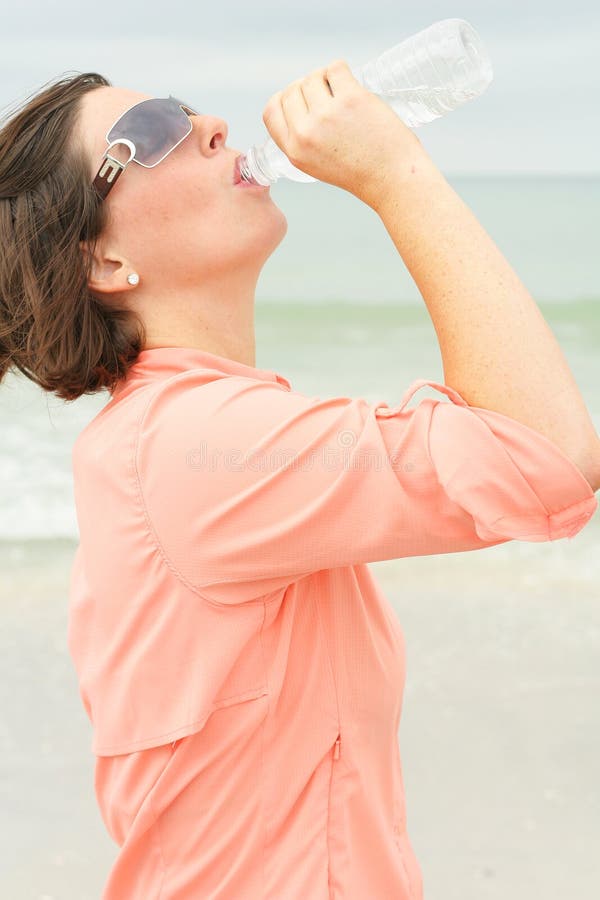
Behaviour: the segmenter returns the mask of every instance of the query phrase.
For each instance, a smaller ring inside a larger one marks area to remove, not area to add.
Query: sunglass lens
[[[127,138],[135,144],[136,149],[135,160],[146,166],[154,166],[191,131],[192,126],[188,116],[184,113],[177,103],[170,99],[153,99],[138,104],[126,112],[107,135],[109,142],[122,138]]]

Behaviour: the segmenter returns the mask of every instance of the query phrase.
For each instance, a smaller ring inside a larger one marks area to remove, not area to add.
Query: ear
[[[88,280],[88,286],[90,290],[101,294],[111,294],[129,290],[133,287],[127,282],[127,275],[135,269],[123,258],[103,248],[101,243],[97,242],[94,252],[87,241],[80,241],[80,248],[84,256],[91,257],[91,265]]]

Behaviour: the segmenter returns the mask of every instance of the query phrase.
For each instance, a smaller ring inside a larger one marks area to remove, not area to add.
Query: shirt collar
[[[120,380],[111,396],[120,396],[147,382],[164,379],[182,372],[194,369],[208,369],[228,375],[237,375],[281,384],[287,390],[291,389],[290,383],[285,377],[274,371],[250,366],[235,360],[217,355],[201,349],[184,347],[156,347],[142,350],[129,370],[126,378]]]

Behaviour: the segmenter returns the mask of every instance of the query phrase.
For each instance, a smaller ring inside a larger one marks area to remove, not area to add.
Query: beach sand
[[[371,565],[402,623],[407,651],[407,678],[399,737],[406,793],[409,834],[424,874],[425,897],[429,900],[596,900],[600,887],[600,715],[597,708],[600,679],[600,608],[597,572],[587,548],[598,542],[598,515],[577,539],[537,545],[512,543],[479,552],[378,562]],[[98,900],[117,849],[107,834],[95,803],[91,727],[79,698],[76,677],[66,645],[68,583],[75,542],[62,540],[0,544],[2,630],[0,640],[2,712],[0,726],[2,772],[0,896],[5,900]]]

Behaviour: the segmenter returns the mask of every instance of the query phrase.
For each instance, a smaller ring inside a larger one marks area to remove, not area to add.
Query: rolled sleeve
[[[166,385],[150,403],[141,425],[137,461],[140,491],[151,528],[167,560],[180,578],[212,602],[229,604],[258,599],[318,570],[400,557],[477,549],[515,538],[538,541],[573,535],[590,519],[598,503],[582,473],[551,443],[529,428],[498,414],[469,407],[452,388],[423,380],[413,382],[396,408],[348,397],[312,398],[267,381],[231,377],[206,385],[180,382]],[[426,383],[448,395],[453,403],[425,398],[412,410],[405,406],[416,389]]]
[[[492,540],[497,537],[527,541],[550,541],[565,537],[571,538],[583,528],[597,508],[597,501],[590,485],[576,465],[553,443],[540,433],[517,421],[496,412],[479,408],[438,404],[432,416],[429,444],[432,461],[445,492],[452,501],[460,505],[472,516],[477,533],[483,540]]]

